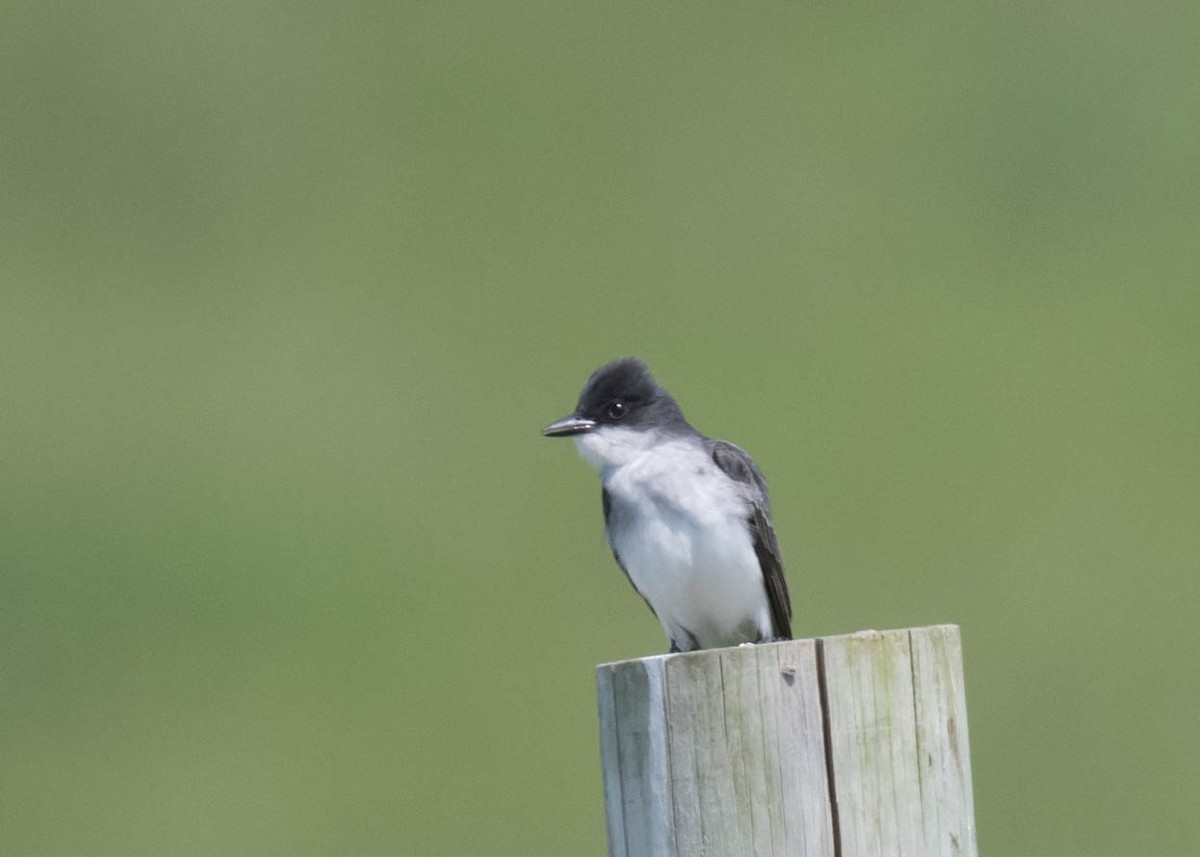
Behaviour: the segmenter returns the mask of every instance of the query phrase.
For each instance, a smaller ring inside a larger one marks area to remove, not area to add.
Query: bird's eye
[[[607,406],[607,415],[613,419],[620,419],[626,414],[626,407],[624,403],[620,401],[614,401]]]

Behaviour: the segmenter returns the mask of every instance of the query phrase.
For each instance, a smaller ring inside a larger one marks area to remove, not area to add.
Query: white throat
[[[580,455],[599,471],[602,476],[633,461],[662,441],[659,432],[653,430],[643,431],[622,426],[602,426],[573,438]]]

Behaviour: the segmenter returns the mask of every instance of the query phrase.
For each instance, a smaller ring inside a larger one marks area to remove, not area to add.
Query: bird
[[[731,442],[708,438],[688,423],[675,399],[656,381],[645,362],[631,356],[606,363],[589,376],[573,412],[543,428],[543,436],[572,438],[580,455],[600,473],[606,538],[618,565],[661,624],[673,653],[791,639],[791,604],[765,479],[749,454]]]

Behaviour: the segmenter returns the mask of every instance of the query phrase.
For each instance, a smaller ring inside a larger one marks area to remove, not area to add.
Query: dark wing
[[[657,619],[657,614],[653,607],[633,582],[625,565],[609,537],[610,549],[618,565],[626,577],[631,586],[643,599]],[[606,488],[602,488],[602,504],[606,529],[606,533],[610,532],[613,512],[613,505],[611,496]]]
[[[779,548],[770,515],[770,504],[765,479],[747,452],[731,443],[724,441],[712,441],[711,454],[719,468],[737,482],[745,485],[751,506],[748,518],[754,538],[754,546],[761,568],[764,586],[767,594],[776,638],[791,639],[791,606]]]

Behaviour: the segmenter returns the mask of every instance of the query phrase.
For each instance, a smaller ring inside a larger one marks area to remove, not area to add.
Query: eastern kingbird
[[[545,436],[572,436],[581,455],[600,472],[606,536],[618,565],[661,623],[673,653],[791,638],[791,608],[764,478],[747,452],[729,442],[709,439],[691,426],[669,393],[655,381],[643,361],[627,358],[606,364],[591,375],[572,414],[542,429]]]

